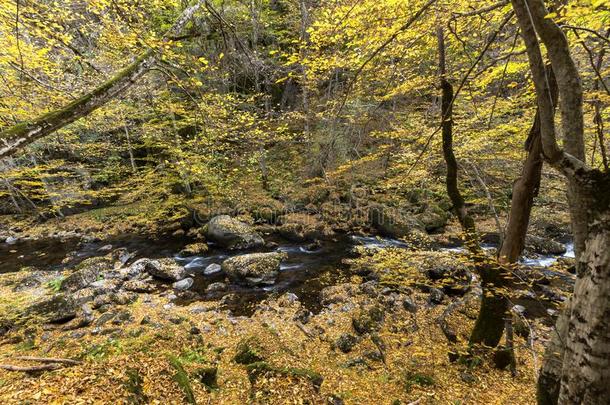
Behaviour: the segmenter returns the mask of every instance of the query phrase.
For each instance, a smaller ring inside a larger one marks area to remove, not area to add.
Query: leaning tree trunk
[[[443,29],[439,26],[437,30],[441,95],[441,123],[443,154],[447,166],[446,181],[447,193],[452,203],[454,211],[459,221],[466,239],[466,244],[471,254],[477,272],[481,278],[482,295],[480,310],[469,340],[471,345],[483,344],[490,347],[496,347],[499,343],[503,334],[505,323],[504,319],[507,308],[507,300],[498,291],[505,283],[505,278],[501,267],[490,264],[480,246],[473,217],[469,214],[458,186],[458,164],[453,149],[453,108],[454,96],[453,87],[446,77],[446,55]]]
[[[525,144],[525,148],[528,153],[524,163],[521,175],[514,183],[509,216],[504,239],[498,253],[498,261],[503,264],[513,264],[517,262],[523,251],[534,199],[538,192],[541,180],[541,175],[543,164],[542,147],[540,129],[540,115],[537,109],[534,122]],[[553,72],[549,68],[549,83],[553,105],[557,105],[558,93],[557,86]]]
[[[75,121],[89,114],[126,90],[151,68],[155,61],[157,55],[152,48],[141,55],[132,63],[113,77],[92,91],[63,107],[38,117],[31,121],[21,123],[0,132],[0,158],[9,156],[25,146],[54,132]],[[170,40],[169,36],[179,34],[195,12],[204,5],[206,1],[202,0],[185,10],[166,35],[165,40]]]

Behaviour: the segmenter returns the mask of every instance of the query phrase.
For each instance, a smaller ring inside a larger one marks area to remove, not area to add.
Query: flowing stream
[[[235,312],[244,314],[252,311],[253,307],[262,299],[272,294],[288,292],[295,293],[305,305],[312,310],[320,309],[319,293],[324,287],[346,281],[349,277],[349,268],[343,259],[354,257],[354,246],[358,245],[373,249],[399,248],[404,250],[410,246],[401,240],[371,236],[349,235],[340,235],[333,241],[325,241],[320,247],[309,250],[305,245],[286,242],[285,240],[269,238],[279,245],[266,251],[278,250],[287,253],[287,259],[282,263],[276,283],[270,286],[258,287],[246,287],[229,284],[226,291],[209,293],[207,289],[212,283],[224,281],[224,273],[205,274],[205,270],[211,263],[221,264],[226,258],[244,253],[227,251],[211,245],[210,251],[204,256],[181,257],[177,253],[188,241],[177,239],[151,240],[139,237],[125,237],[105,241],[81,242],[77,240],[60,241],[56,240],[34,241],[25,241],[10,245],[0,243],[0,272],[15,272],[26,266],[45,271],[56,271],[79,262],[89,257],[104,255],[111,249],[122,248],[134,253],[134,259],[144,257],[151,258],[172,257],[187,269],[195,281],[187,299],[180,298],[175,301],[179,304],[200,300],[210,300],[224,298],[226,305]],[[560,256],[544,256],[533,258],[522,258],[522,264],[543,267],[543,273],[552,276],[560,275],[569,279],[569,275],[548,269]],[[458,253],[465,252],[460,246],[437,247],[437,250]],[[562,257],[574,257],[573,244],[567,244],[567,251]],[[485,245],[486,249],[496,248],[492,245]]]

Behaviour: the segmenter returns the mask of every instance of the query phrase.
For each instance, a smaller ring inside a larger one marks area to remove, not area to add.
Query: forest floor
[[[196,303],[183,307],[173,306],[164,298],[153,294],[140,296],[137,301],[127,306],[128,317],[101,328],[93,325],[75,330],[65,330],[60,326],[35,326],[0,342],[1,363],[28,365],[33,363],[15,360],[18,355],[78,359],[83,363],[48,372],[30,373],[0,371],[0,402],[5,403],[182,403],[186,402],[235,404],[239,403],[394,404],[414,402],[424,404],[534,404],[536,373],[549,327],[533,320],[532,327],[538,334],[532,341],[532,348],[523,337],[516,337],[517,375],[512,377],[510,371],[495,369],[489,355],[469,364],[449,361],[448,353],[457,348],[450,346],[436,322],[448,305],[429,305],[428,294],[414,292],[410,297],[419,310],[414,314],[406,309],[400,296],[390,299],[377,288],[356,283],[345,283],[327,292],[327,306],[304,323],[298,320],[302,305],[289,294],[261,303],[252,317],[234,317],[217,303]],[[464,306],[452,314],[449,321],[462,342],[466,341],[476,315],[476,304]],[[376,305],[384,309],[385,316],[362,335],[354,330],[354,321]],[[236,361],[236,354],[244,349],[246,344],[253,357],[241,363],[260,362],[261,372]],[[3,279],[2,295],[5,300],[15,295]]]
[[[215,300],[193,300],[177,305],[170,288],[134,293],[107,293],[115,301],[95,306],[87,315],[79,312],[74,320],[50,323],[34,315],[33,306],[42,299],[56,296],[61,284],[55,276],[30,268],[0,275],[0,364],[13,366],[58,365],[54,370],[25,372],[0,369],[0,403],[176,403],[355,404],[535,404],[535,381],[553,320],[569,288],[548,289],[554,282],[537,270],[531,278],[545,294],[557,295],[550,312],[524,317],[515,316],[516,376],[512,375],[506,363],[498,365],[493,350],[466,354],[469,333],[477,316],[479,300],[473,284],[459,294],[437,294],[451,282],[445,277],[426,277],[437,268],[448,268],[452,272],[468,266],[466,256],[460,251],[435,252],[425,249],[363,249],[354,257],[342,261],[348,268],[346,276],[320,289],[317,309],[310,312],[309,304],[289,291],[273,294],[256,304],[252,313],[241,317],[227,308],[233,293]],[[143,233],[189,239],[196,236],[199,223],[184,225],[185,212],[161,222],[140,205],[102,209],[45,221],[4,217],[1,228],[26,240],[98,240],[101,245],[111,236]],[[459,225],[450,221],[441,232],[428,235],[435,244],[459,240]],[[544,233],[549,220],[544,206],[535,213],[534,222],[538,235]],[[77,364],[47,363],[24,360],[23,356],[79,360]],[[477,223],[483,233],[496,230],[494,217],[486,216]],[[458,343],[450,343],[439,324],[444,316]],[[79,267],[68,263],[60,272],[64,278]],[[105,254],[110,264],[121,253],[116,249]],[[256,227],[263,234],[279,231],[263,224]],[[559,218],[553,228],[565,230],[566,218]],[[340,232],[354,232],[349,225],[334,226]],[[126,272],[130,266],[114,263],[114,267]],[[75,256],[72,251],[62,263]]]

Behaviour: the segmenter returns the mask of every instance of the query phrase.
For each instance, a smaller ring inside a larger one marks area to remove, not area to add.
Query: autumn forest
[[[610,398],[610,2],[598,0],[0,0],[0,404],[128,403],[133,404],[472,404],[607,405]]]

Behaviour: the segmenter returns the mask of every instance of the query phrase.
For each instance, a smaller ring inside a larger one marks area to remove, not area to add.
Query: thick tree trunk
[[[29,122],[23,122],[0,132],[0,158],[9,156],[25,146],[54,132],[92,112],[120,94],[128,88],[147,72],[154,63],[156,56],[154,49],[149,49],[137,58],[134,62],[97,88],[60,109],[45,114]],[[178,35],[196,11],[204,5],[204,0],[185,10],[169,31],[168,35]]]
[[[584,164],[584,124],[582,108],[582,91],[579,74],[571,55],[566,37],[547,12],[543,0],[512,0],[526,46],[541,113],[542,142],[544,155],[554,167],[564,174],[568,181],[568,191],[577,262],[577,279],[573,295],[569,304],[558,320],[555,332],[547,349],[538,384],[538,403],[543,404],[607,404],[610,398],[610,251],[610,173],[591,169]],[[552,116],[547,78],[536,34],[539,34],[546,47],[556,75],[561,100],[562,124],[565,152],[560,149],[555,140],[554,120]]]
[[[586,248],[580,258],[581,264],[573,295],[565,310],[558,319],[546,352],[543,366],[539,377],[537,396],[538,404],[544,405],[565,404],[607,404],[610,397],[610,249],[610,177],[607,173],[593,172],[598,179],[591,184],[587,206],[592,219],[588,226],[589,232],[585,244]]]
[[[514,183],[510,211],[504,240],[498,254],[499,262],[503,264],[512,264],[517,262],[523,251],[533,203],[539,189],[543,164],[540,128],[540,116],[537,110],[534,123],[531,129],[525,145],[528,154],[523,166],[522,173],[519,179]],[[549,83],[553,106],[557,104],[558,94],[557,86],[553,72],[549,69]]]
[[[561,383],[558,404],[607,404],[610,400],[610,175],[606,173],[592,172],[594,179],[587,187],[588,201],[587,208],[591,219],[588,225],[588,234],[585,243],[585,249],[580,258],[581,263],[576,282],[567,320],[566,337],[563,360]]]

